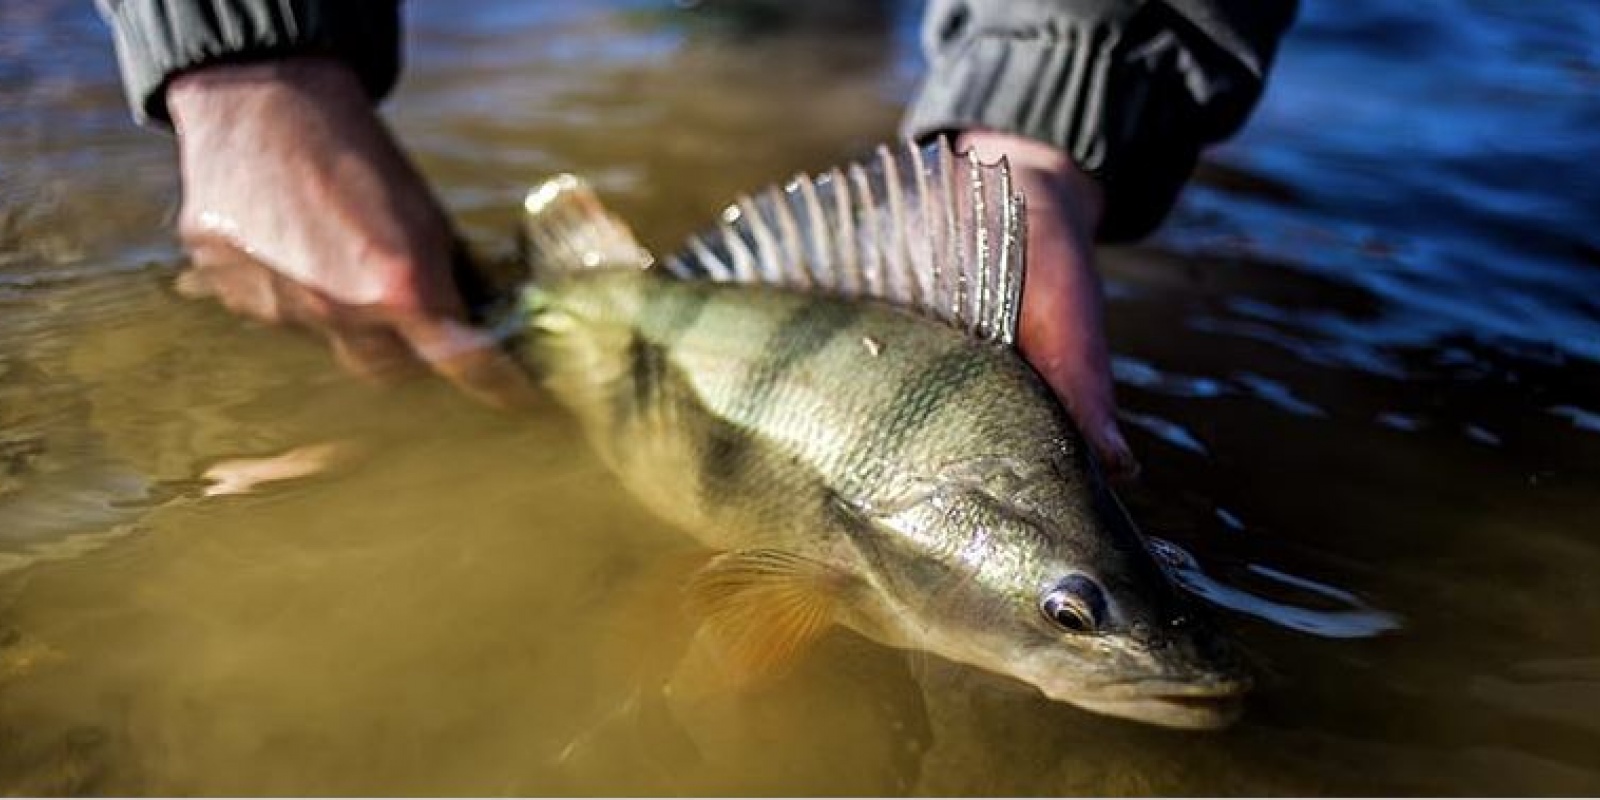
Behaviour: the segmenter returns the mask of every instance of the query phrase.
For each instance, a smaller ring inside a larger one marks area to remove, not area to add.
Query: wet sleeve
[[[915,137],[976,127],[1002,130],[1058,145],[1105,188],[1106,206],[1098,236],[1103,240],[1129,240],[1145,235],[1163,219],[1195,167],[1201,147],[1232,135],[1243,123],[1259,97],[1278,41],[1296,14],[1296,0],[931,0],[923,24],[923,46],[929,70],[903,121],[903,133]]]
[[[242,62],[296,55],[324,55],[340,59],[354,69],[369,96],[378,101],[394,86],[400,67],[400,32],[398,0],[96,0],[102,16],[112,29],[125,89],[134,116],[142,123],[170,124],[163,94],[169,80],[185,70],[214,63]]]

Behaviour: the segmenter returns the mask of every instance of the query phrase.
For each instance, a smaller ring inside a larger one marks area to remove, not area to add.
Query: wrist
[[[310,56],[298,56],[266,61],[209,65],[184,72],[172,79],[166,91],[167,109],[181,140],[186,129],[192,130],[214,119],[243,115],[267,105],[288,101],[333,112],[370,108],[370,103],[358,77],[348,66],[335,59]]]

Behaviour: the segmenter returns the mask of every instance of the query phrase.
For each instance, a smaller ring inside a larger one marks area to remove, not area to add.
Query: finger
[[[1038,269],[1030,269],[1021,323],[1022,346],[1025,355],[1068,408],[1086,439],[1113,479],[1128,479],[1137,474],[1138,467],[1117,422],[1108,350],[1103,330],[1099,284],[1092,269],[1079,259],[1086,256],[1067,248],[1038,263]]]
[[[1138,475],[1139,467],[1117,423],[1114,399],[1109,380],[1101,370],[1093,365],[1097,360],[1093,354],[1073,351],[1069,346],[1053,353],[1047,345],[1039,358],[1041,375],[1066,405],[1084,436],[1111,477],[1122,481]]]
[[[193,266],[178,278],[177,291],[189,297],[212,297],[233,313],[274,324],[292,321],[286,317],[282,288],[275,272],[231,244],[214,238],[196,237],[185,240]]]
[[[180,296],[189,299],[201,299],[215,295],[215,290],[201,268],[191,267],[179,273],[174,280],[173,287]]]
[[[501,408],[522,408],[532,403],[535,396],[527,374],[485,333],[460,322],[448,318],[418,317],[398,321],[394,328],[418,359],[435,372],[482,402]]]
[[[379,384],[392,383],[415,370],[415,359],[409,347],[393,332],[383,329],[358,329],[329,327],[323,330],[338,363],[342,368],[362,379]]]
[[[210,295],[230,311],[238,315],[273,324],[285,322],[282,305],[270,273],[266,269],[247,264],[214,264],[197,268],[198,276],[194,283],[203,283]]]
[[[1025,312],[1023,341],[1030,360],[1055,393],[1065,403],[1086,439],[1112,477],[1119,479],[1131,478],[1138,473],[1138,466],[1116,420],[1114,395],[1103,338],[1088,330],[1063,331],[1060,324],[1028,325]]]
[[[270,323],[291,325],[323,333],[340,346],[352,362],[376,363],[372,356],[396,349],[385,345],[384,340],[395,342],[393,334],[379,334],[388,324],[378,316],[365,314],[362,310],[339,305],[321,293],[288,277],[231,246],[205,242],[192,247],[197,266],[180,277],[179,292],[192,292],[192,296],[214,296],[231,311]],[[407,352],[403,346],[397,352]]]
[[[296,447],[286,452],[270,456],[227,459],[214,464],[203,473],[202,478],[212,483],[204,491],[204,495],[210,497],[251,493],[259,486],[269,483],[308,477],[347,465],[360,455],[361,449],[355,442],[335,440]]]

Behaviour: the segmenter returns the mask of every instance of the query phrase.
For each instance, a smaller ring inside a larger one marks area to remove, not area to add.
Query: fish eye
[[[1106,611],[1106,603],[1103,591],[1093,579],[1081,574],[1072,574],[1059,581],[1043,595],[1040,601],[1040,611],[1058,626],[1071,632],[1088,634],[1096,632],[1104,622]]]

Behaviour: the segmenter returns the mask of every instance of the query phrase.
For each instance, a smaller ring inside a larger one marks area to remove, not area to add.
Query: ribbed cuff
[[[164,99],[167,82],[185,70],[212,64],[246,62],[297,55],[322,55],[340,59],[354,70],[374,103],[391,91],[400,70],[400,34],[398,0],[99,0],[101,13],[112,27],[126,94],[134,116],[140,123],[171,125]]]
[[[1241,84],[1224,59],[1211,59],[1205,42],[1184,42],[1166,20],[1138,13],[1130,20],[1087,22],[1051,20],[1024,28],[975,30],[932,57],[927,77],[908,110],[901,130],[914,139],[956,130],[989,128],[1048,142],[1064,149],[1080,167],[1101,182],[1107,199],[1097,238],[1109,241],[1136,240],[1163,220],[1195,166],[1201,145],[1222,137],[1241,122],[1259,90],[1259,81]]]

